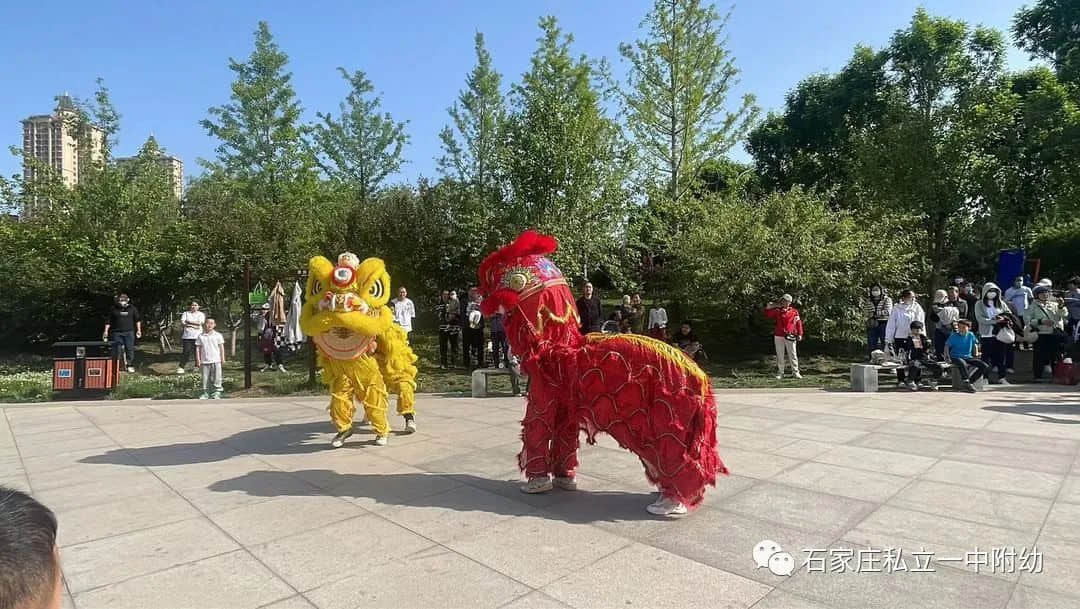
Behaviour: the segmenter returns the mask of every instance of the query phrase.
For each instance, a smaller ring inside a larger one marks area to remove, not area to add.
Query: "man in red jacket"
[[[793,297],[785,293],[781,298],[779,304],[771,302],[767,305],[765,312],[766,317],[775,321],[774,342],[776,352],[778,373],[776,379],[782,379],[785,371],[785,356],[790,362],[794,378],[802,378],[799,371],[796,344],[803,339],[803,327],[801,318],[798,311],[792,305]]]

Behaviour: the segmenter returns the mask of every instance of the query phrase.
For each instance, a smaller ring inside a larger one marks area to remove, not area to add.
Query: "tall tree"
[[[613,256],[611,242],[624,215],[626,195],[623,185],[626,164],[617,126],[602,110],[599,95],[592,81],[599,76],[585,57],[573,58],[570,51],[571,35],[563,35],[554,17],[540,18],[541,34],[528,71],[512,89],[514,112],[510,123],[507,154],[508,173],[513,193],[513,222],[518,228],[537,227],[557,235],[560,240],[560,258],[579,273],[586,275]]]
[[[972,196],[978,146],[977,127],[980,110],[1001,80],[1004,45],[1002,33],[981,27],[971,29],[964,22],[934,17],[919,8],[907,29],[896,31],[887,48],[890,114],[887,125],[866,135],[858,151],[860,186],[877,202],[909,217],[907,223],[921,230],[912,243],[913,249],[924,253],[922,271],[925,289],[932,289],[940,276],[957,238],[973,211]]]
[[[476,187],[481,193],[496,183],[506,121],[506,105],[501,89],[501,75],[493,68],[491,56],[485,47],[483,34],[478,31],[475,35],[475,51],[477,63],[466,78],[466,88],[459,93],[457,101],[447,110],[454,125],[445,127],[440,134],[443,154],[438,160],[439,169],[445,175]]]
[[[286,71],[288,57],[273,40],[267,23],[260,21],[255,34],[255,48],[246,63],[229,58],[229,68],[235,74],[229,103],[209,109],[209,117],[200,123],[210,135],[221,141],[216,149],[218,162],[225,174],[242,180],[257,199],[274,203],[282,201],[286,188],[310,168],[310,159],[303,143],[304,127],[299,123],[302,109],[291,82],[292,74]]]
[[[1038,0],[1034,6],[1023,6],[1015,16],[1012,30],[1018,46],[1027,51],[1034,57],[1049,61],[1054,66],[1060,80],[1080,85],[1080,3],[1075,0]]]
[[[340,106],[340,117],[336,118],[326,112],[317,115],[321,122],[313,126],[318,164],[329,177],[354,192],[361,204],[366,203],[389,176],[398,171],[404,162],[402,152],[409,139],[405,131],[406,122],[396,122],[389,113],[380,113],[381,97],[373,94],[374,86],[362,71],[351,72],[339,67],[340,74],[350,84],[350,91]]]
[[[664,189],[671,200],[678,201],[688,192],[703,163],[709,159],[722,157],[748,131],[758,112],[753,95],[745,94],[735,111],[727,111],[728,98],[739,72],[722,36],[729,16],[721,16],[712,4],[704,6],[702,0],[656,0],[640,27],[647,30],[646,37],[631,44],[620,44],[620,53],[630,65],[627,86],[623,94],[627,115],[627,125],[637,144],[647,169],[662,176]]]

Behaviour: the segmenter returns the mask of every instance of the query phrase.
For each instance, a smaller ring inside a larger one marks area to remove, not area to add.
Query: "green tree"
[[[501,75],[493,68],[491,56],[485,47],[483,33],[477,32],[475,36],[475,51],[477,63],[466,78],[466,88],[459,93],[457,101],[448,110],[453,126],[447,126],[440,132],[443,154],[437,161],[440,172],[444,175],[473,186],[481,193],[497,186],[500,178],[499,162],[503,154],[506,113],[506,105],[501,89]]]
[[[540,19],[541,35],[529,69],[512,89],[514,112],[510,121],[507,151],[507,168],[514,199],[511,222],[515,230],[534,226],[560,237],[560,258],[572,272],[587,275],[604,263],[612,261],[617,250],[612,246],[616,231],[623,218],[627,198],[623,184],[626,174],[626,151],[619,137],[617,125],[603,113],[600,97],[592,82],[598,75],[585,57],[573,58],[570,52],[571,36],[562,34],[553,16]]]
[[[337,69],[350,86],[350,92],[341,104],[339,119],[323,112],[317,115],[321,122],[314,126],[314,137],[319,165],[330,178],[353,191],[361,205],[367,202],[370,196],[379,189],[387,177],[398,171],[404,162],[402,152],[409,139],[405,131],[406,122],[395,122],[389,113],[380,113],[381,97],[373,94],[375,88],[362,71],[350,73],[342,67]]]
[[[1012,76],[1002,85],[988,103],[980,108],[982,128],[979,138],[982,150],[975,169],[980,197],[1002,237],[1001,243],[1023,247],[1028,247],[1042,225],[1052,220],[1074,217],[1080,208],[1076,203],[1080,188],[1080,108],[1049,68],[1035,68]]]
[[[1050,62],[1062,81],[1080,85],[1080,4],[1074,0],[1038,0],[1034,6],[1023,6],[1014,18],[1012,31],[1017,45],[1030,53],[1033,58],[1039,58]]]
[[[723,32],[728,16],[721,17],[712,4],[704,6],[702,0],[656,0],[640,27],[648,30],[644,39],[620,45],[620,54],[630,65],[627,85],[622,96],[627,111],[627,126],[641,154],[641,160],[648,173],[662,176],[663,188],[670,199],[677,201],[687,194],[703,163],[709,159],[720,158],[745,135],[757,116],[753,95],[745,94],[734,113],[727,110],[728,98],[739,72],[725,44]]]
[[[305,128],[299,123],[302,109],[291,82],[292,74],[286,71],[288,57],[273,40],[267,22],[259,22],[255,35],[255,48],[246,63],[229,58],[229,68],[235,74],[229,103],[209,109],[209,117],[200,123],[209,135],[221,141],[216,149],[218,163],[227,175],[242,179],[257,199],[272,203],[280,203],[288,186],[310,170],[311,161],[304,145]]]

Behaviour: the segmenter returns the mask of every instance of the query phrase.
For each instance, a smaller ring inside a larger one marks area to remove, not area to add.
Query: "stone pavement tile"
[[[1072,475],[1067,477],[1058,497],[1058,501],[1080,504],[1080,475]]]
[[[1003,579],[982,576],[951,568],[939,567],[933,572],[860,573],[850,571],[844,572],[810,573],[803,568],[781,585],[783,591],[814,600],[833,609],[904,609],[916,607],[923,609],[976,609],[1004,607],[1012,590],[1012,583]],[[833,547],[859,547],[846,540],[836,543]]]
[[[502,479],[516,475],[519,470],[516,458],[507,455],[505,451],[494,448],[470,452],[465,454],[445,456],[433,455],[433,460],[415,465],[419,469],[430,472],[444,474],[463,474],[482,477]],[[516,444],[518,451],[521,447]]]
[[[1078,455],[1073,465],[1071,474],[1080,475],[1080,455]]]
[[[1015,590],[1006,609],[1076,609],[1080,604],[1080,598],[1067,596],[1025,585],[1019,585]]]
[[[225,459],[206,462],[158,467],[150,467],[155,475],[174,488],[180,489],[206,486],[223,479],[228,479],[254,471],[266,470],[269,466],[264,462],[248,455],[237,455]]]
[[[707,506],[676,522],[670,522],[669,526],[644,542],[651,545],[698,562],[772,586],[781,584],[784,578],[774,575],[767,569],[757,567],[752,556],[753,548],[763,540],[775,541],[795,557],[804,557],[803,548],[828,548],[836,537],[821,531],[807,531],[780,525],[761,519],[725,511]]]
[[[207,520],[197,518],[62,548],[61,553],[65,575],[71,591],[76,595],[90,589],[158,571],[181,564],[224,553],[239,548],[236,544]]]
[[[25,458],[63,454],[88,449],[100,449],[104,450],[111,447],[118,447],[112,439],[96,429],[79,429],[18,436],[19,453]]]
[[[20,440],[22,436],[44,433],[56,433],[81,429],[86,430],[95,428],[94,423],[74,410],[64,409],[51,409],[45,408],[24,413],[16,410],[8,410],[10,430],[15,437]]]
[[[791,421],[802,420],[812,416],[802,411],[790,410],[783,408],[764,406],[750,406],[738,412],[738,415],[760,418],[765,418],[786,421]]]
[[[498,609],[568,609],[568,606],[539,591],[535,591],[518,598],[511,602],[502,606]]]
[[[363,515],[364,511],[354,504],[340,498],[323,495],[280,496],[266,501],[248,505],[210,515],[211,520],[242,545],[247,546],[262,543]]]
[[[544,587],[544,593],[573,607],[624,607],[628,606],[717,609],[744,609],[753,605],[772,589],[768,586],[650,546],[633,544]]]
[[[386,458],[398,462],[414,466],[440,459],[445,459],[452,456],[468,454],[484,447],[471,445],[462,439],[461,441],[448,442],[441,438],[433,439],[426,435],[423,441],[405,445],[393,444],[392,449],[384,453]],[[499,444],[503,444],[501,437]],[[419,436],[422,432],[414,435]]]
[[[81,414],[98,426],[129,423],[138,423],[146,425],[153,425],[165,419],[164,414],[142,405],[109,404],[83,407],[75,409]]]
[[[309,602],[302,596],[297,595],[287,599],[263,606],[258,609],[317,609],[314,605]]]
[[[1033,419],[1029,417],[1002,415],[1002,417],[992,421],[985,427],[985,431],[992,431],[1026,435],[1041,436],[1072,441],[1080,441],[1080,430],[1078,425],[1066,425],[1050,423]]]
[[[388,461],[369,461],[370,471],[366,473],[340,473],[334,470],[307,470],[295,472],[296,476],[329,494],[343,498],[368,511],[377,512],[394,506],[407,505],[422,498],[454,488],[474,479],[467,475],[445,475],[431,474],[409,466]]]
[[[1080,505],[1058,501],[1051,509],[1042,531],[1043,535],[1075,543],[1080,545]]]
[[[965,566],[962,562],[967,553],[977,549],[990,551],[994,548],[1030,548],[1034,542],[1036,533],[1005,529],[944,516],[887,506],[883,506],[845,535],[845,539],[862,547],[903,549],[909,553],[923,549],[934,553],[934,563],[959,569],[975,570]],[[1006,573],[995,574],[1015,581],[1017,574]],[[944,562],[944,558],[959,558],[961,562]]]
[[[375,515],[366,515],[248,548],[253,554],[279,576],[298,590],[309,590],[342,578],[357,569],[367,572],[376,565],[394,558],[403,557],[433,546],[433,542]]]
[[[957,518],[1001,528],[1007,528],[1032,533],[1038,533],[1053,502],[1048,499],[1035,498],[924,480],[919,480],[906,488],[888,502],[890,506]]]
[[[909,454],[898,454],[894,452],[861,447],[843,445],[835,448],[814,458],[814,461],[856,469],[860,469],[908,477],[916,476],[927,470],[935,463],[936,459],[928,457]]]
[[[721,452],[721,458],[730,471],[742,476],[758,479],[768,479],[803,462],[802,460],[790,458],[762,452],[730,448],[724,448]]]
[[[838,415],[868,419],[874,419],[880,421],[893,421],[898,420],[906,414],[907,410],[903,410],[892,407],[879,407],[869,404],[847,404],[836,407],[833,412]]]
[[[911,481],[907,478],[875,472],[866,471],[819,463],[805,463],[775,477],[773,481],[819,492],[833,494],[867,501],[882,502],[894,495]]]
[[[941,460],[923,475],[924,479],[1008,493],[1047,498],[1052,498],[1056,495],[1063,480],[1063,476],[1001,466],[969,463],[950,460]]]
[[[909,413],[900,419],[904,422],[971,430],[979,430],[984,428],[996,418],[998,414],[951,414],[930,412]]]
[[[836,538],[860,521],[874,509],[874,504],[847,498],[822,494],[799,488],[768,482],[761,482],[736,495],[716,502],[710,502],[710,506],[775,523],[782,526],[797,528],[812,532],[821,532]]]
[[[1080,446],[1080,442],[1073,440],[1049,438],[1039,436],[981,430],[970,435],[966,441],[998,447],[1016,449],[1022,451],[1051,452],[1070,456],[1075,455]]]
[[[644,468],[639,458],[629,451],[620,447],[610,448],[602,448],[598,446],[590,446],[586,444],[579,451],[579,463],[578,472],[594,477],[634,484],[645,478]],[[513,465],[517,465],[516,458]]]
[[[1080,543],[1056,538],[1041,534],[1035,546],[1042,555],[1042,573],[1023,572],[1020,577],[1020,584],[1080,599],[1080,577],[1076,577],[1080,570]],[[1016,548],[1018,554],[1022,548]],[[1028,545],[1027,550],[1033,549]],[[1080,606],[1080,601],[1075,606]]]
[[[2,474],[0,474],[0,486],[2,486],[28,493],[31,491],[28,479],[23,475],[16,475],[14,474],[9,477],[6,477]]]
[[[728,414],[718,417],[718,426],[722,428],[742,429],[752,431],[766,431],[783,425],[791,421],[781,419],[747,416],[741,414]]]
[[[883,424],[882,419],[870,418],[859,416],[840,415],[834,414],[815,414],[801,421],[803,423],[836,428],[854,430],[871,431]]]
[[[185,499],[173,491],[166,489],[161,489],[134,499],[126,498],[106,503],[66,510],[56,510],[59,523],[57,544],[62,547],[70,546],[142,529],[154,527],[199,516],[199,512]]]
[[[23,463],[28,471],[36,473],[41,473],[84,464],[88,469],[99,469],[102,465],[111,466],[124,466],[141,469],[140,464],[135,458],[121,449],[110,449],[91,448],[60,454],[38,456],[24,459]]]
[[[35,483],[35,498],[47,505],[55,511],[62,511],[124,499],[135,500],[139,497],[169,490],[168,486],[154,475],[144,470],[133,469],[129,473],[109,478],[85,481],[76,477],[65,484],[41,490]]]
[[[767,452],[791,458],[802,460],[809,460],[834,448],[837,444],[822,442],[811,440],[798,440],[798,441],[768,450]]]
[[[62,596],[61,601],[61,609],[76,609],[74,602],[70,595],[65,592]]]
[[[210,437],[182,425],[171,423],[148,425],[144,423],[138,424],[125,424],[114,426],[103,426],[102,430],[121,446],[128,448],[179,447],[185,445],[192,447],[211,441]]]
[[[105,483],[130,476],[149,473],[146,469],[140,466],[128,464],[96,463],[89,463],[82,460],[62,467],[48,469],[44,471],[26,471],[36,489],[45,490],[93,481]],[[131,461],[128,455],[120,455],[121,460]]]
[[[1069,472],[1073,459],[1072,455],[1065,455],[1057,453],[1034,451],[1024,448],[993,446],[966,441],[955,445],[945,453],[944,458],[974,463],[985,463],[1025,469],[1053,474],[1065,474]]]
[[[321,609],[353,609],[372,607],[400,608],[409,607],[438,607],[448,609],[494,609],[530,591],[528,587],[443,547],[436,546],[403,557],[377,562],[371,565],[358,565],[359,574],[306,592],[306,596]]]
[[[719,429],[717,434],[719,448],[721,455],[726,447],[732,447],[746,450],[773,451],[780,447],[792,444],[798,440],[798,438],[771,433],[740,430]]]
[[[434,437],[439,437],[445,434],[452,434],[472,432],[478,434],[486,433],[491,428],[489,424],[476,420],[461,418],[451,418],[434,417],[422,418],[422,413],[418,411],[417,418],[418,427],[423,426],[423,432]],[[512,441],[514,437],[507,437],[505,441]]]
[[[956,442],[971,436],[972,430],[899,421],[891,421],[885,423],[873,431],[877,433],[911,436],[922,439],[932,439]]]
[[[849,442],[865,435],[869,431],[862,429],[850,429],[799,422],[793,422],[772,430],[775,434],[797,438],[828,442],[840,443]]]
[[[450,541],[446,545],[452,549],[503,574],[533,587],[541,587],[591,564],[602,557],[628,544],[628,540],[588,525],[568,523],[540,516],[526,515],[507,520],[472,535]]]
[[[185,436],[183,440],[173,443],[165,443],[153,446],[127,448],[122,451],[117,451],[120,457],[127,457],[144,466],[163,468],[216,462],[240,455],[240,450],[219,441],[206,441],[200,436],[195,437]],[[87,459],[92,462],[115,462],[114,453],[108,453],[98,459]],[[194,441],[184,441],[189,439]]]
[[[79,609],[185,609],[196,607],[216,607],[234,609],[254,609],[296,593],[292,589],[243,550],[230,553],[171,568],[78,594],[75,598]]]
[[[837,609],[832,605],[828,605],[793,595],[778,589],[774,590],[751,608],[753,609]]]
[[[411,501],[410,505],[390,506],[379,512],[383,517],[423,536],[440,543],[475,533],[509,518],[532,512],[536,508],[471,486],[460,486],[450,490]]]
[[[505,431],[501,428],[495,427],[484,428],[479,431],[475,430],[433,434],[428,434],[428,437],[444,445],[448,445],[452,449],[446,454],[459,454],[463,452],[484,449],[488,449],[515,443],[520,438],[520,427],[516,422],[510,431]],[[420,428],[421,433],[427,433],[425,428]],[[423,423],[418,420],[418,425]]]
[[[931,438],[924,438],[908,435],[902,435],[887,433],[872,432],[850,443],[849,445],[906,454],[911,454],[931,458],[938,458],[944,454],[955,444],[955,440],[946,440]]]

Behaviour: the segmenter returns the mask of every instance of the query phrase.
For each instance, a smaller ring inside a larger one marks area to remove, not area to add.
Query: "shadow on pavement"
[[[1080,424],[1080,394],[1075,395],[1050,397],[1039,395],[1038,391],[1027,398],[1003,397],[991,397],[989,401],[999,403],[984,406],[983,410],[1003,413],[1016,414],[1034,417],[1042,422],[1071,425]],[[1051,415],[1072,415],[1076,418],[1060,418]]]
[[[384,505],[436,508],[457,511],[481,511],[510,516],[518,516],[542,508],[544,516],[577,524],[607,522],[658,520],[643,509],[657,497],[652,493],[612,491],[591,491],[584,489],[572,492],[555,490],[539,495],[522,494],[518,489],[520,481],[488,479],[469,474],[445,473],[340,474],[331,470],[319,469],[292,472],[276,471],[257,471],[213,483],[207,488],[216,492],[240,491],[253,496],[270,497],[305,495],[302,491],[281,491],[296,487],[287,481],[296,476],[336,497],[369,499]],[[462,486],[481,490],[491,494],[447,492]]]

